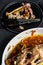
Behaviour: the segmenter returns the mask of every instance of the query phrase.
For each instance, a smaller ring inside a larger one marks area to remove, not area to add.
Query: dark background
[[[6,45],[9,41],[10,40],[17,34],[15,32],[15,34],[8,31],[2,28],[1,24],[0,23],[0,65],[1,63],[1,59],[3,51]],[[0,14],[1,16],[1,11],[3,8],[5,6],[9,3],[13,1],[15,1],[13,0],[0,0]],[[30,0],[36,2],[38,5],[40,2],[42,9],[43,7],[43,0]],[[43,18],[39,26],[37,27],[43,27]],[[21,1],[19,0],[15,0],[16,1]],[[43,17],[43,16],[42,15],[42,17]]]

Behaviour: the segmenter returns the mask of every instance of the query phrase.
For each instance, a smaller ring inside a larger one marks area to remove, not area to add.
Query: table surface
[[[1,28],[1,25],[0,25],[0,63],[1,63],[1,57],[2,57],[2,54],[5,47],[6,45],[9,42],[9,40],[11,40],[11,38],[13,38],[15,35],[14,33],[12,33],[6,30]],[[4,6],[9,3],[12,2],[12,0],[0,0],[0,4],[1,6],[0,6],[0,12],[3,7]],[[43,27],[43,19],[42,21],[38,27]],[[38,0],[38,3],[39,1],[43,1],[43,0]],[[34,1],[37,2],[37,0],[32,0]],[[14,0],[13,0],[14,1]],[[17,1],[17,0],[16,0]],[[19,1],[19,0],[18,0]],[[0,13],[1,14],[1,13]]]

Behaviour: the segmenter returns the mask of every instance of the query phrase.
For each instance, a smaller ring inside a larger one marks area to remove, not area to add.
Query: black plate
[[[40,7],[38,6],[40,5],[35,4],[37,3],[31,2],[27,0],[28,1],[15,2],[15,1],[10,3],[5,7],[3,9],[1,13],[2,13],[1,17],[2,19],[1,23],[4,28],[10,31],[15,33],[19,33],[20,32],[24,30],[21,30],[20,31],[19,26],[13,27],[15,26],[11,27],[13,26],[10,27],[6,25],[10,23],[11,24],[15,22],[16,21],[17,23],[17,20],[11,20],[9,21],[5,15],[6,11],[10,12],[11,11],[15,9],[16,8],[20,7],[22,5],[20,4],[24,2],[25,3],[29,2],[31,4],[32,8],[33,11],[37,19],[38,17],[41,21],[42,19],[42,12]],[[25,30],[29,28],[37,27],[41,22],[40,20],[39,22],[31,23],[23,25],[21,25],[25,28],[23,29]],[[6,21],[6,19],[7,19],[7,20]]]

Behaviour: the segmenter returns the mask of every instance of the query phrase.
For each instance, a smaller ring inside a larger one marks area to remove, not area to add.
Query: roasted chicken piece
[[[27,48],[23,48],[25,49],[21,48],[21,52],[20,52],[16,55],[14,55],[14,56],[10,58],[5,61],[6,65],[38,65],[39,62],[43,62],[43,44],[42,46],[40,45],[36,46],[33,48],[34,47]]]
[[[34,16],[33,11],[31,7],[30,3],[25,3],[27,4],[23,3],[22,2],[22,6],[16,9],[11,12],[10,13],[6,12],[6,17],[7,15],[9,19],[23,19],[21,18],[28,19],[34,19],[35,18],[35,14]]]

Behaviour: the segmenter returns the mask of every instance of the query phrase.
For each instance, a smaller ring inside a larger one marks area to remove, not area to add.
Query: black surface
[[[9,41],[10,40],[17,34],[15,34],[8,31],[7,30],[3,29],[3,27],[1,27],[1,25],[0,25],[0,65],[1,65],[1,57],[2,57],[3,51],[5,47]],[[0,6],[0,11],[4,6],[13,1],[12,0],[1,0],[0,3],[1,6]],[[43,0],[30,0],[36,2],[36,3],[39,3],[39,2],[43,3]],[[43,27],[43,19],[41,23],[38,27]],[[16,0],[16,1],[19,1],[19,0]],[[1,13],[0,14],[1,15]],[[13,0],[14,1],[14,0]],[[36,24],[37,25],[37,24]]]
[[[16,1],[12,2],[6,6],[5,7],[2,11],[1,9],[2,13],[1,11],[2,15],[3,16],[1,16],[3,20],[1,22],[2,26],[4,26],[4,28],[8,27],[6,28],[15,33],[16,31],[18,33],[22,31],[23,30],[19,30],[17,29],[19,25],[19,21],[21,22],[22,20],[22,22],[26,22],[24,21],[28,22],[29,20],[27,21],[28,20],[23,21],[25,20],[23,19],[20,21],[21,20],[10,20],[6,17],[5,12],[8,11],[8,12],[13,11],[11,10],[17,8],[22,5],[20,4],[23,2],[25,3],[25,1],[18,2],[14,2]],[[24,29],[26,30],[26,29],[34,27],[37,27],[40,23],[42,20],[42,12],[40,7],[35,3],[28,0],[26,2],[29,2],[31,5],[33,11],[37,19],[38,18],[41,20],[39,22],[31,21],[30,22],[30,23],[27,24],[29,25],[23,25]],[[13,27],[7,26],[10,24],[14,24],[14,26]],[[15,8],[15,6],[16,6],[16,7]],[[39,15],[39,13],[40,13],[40,14]],[[34,22],[36,23],[33,23]],[[20,23],[20,25],[21,25],[21,24]],[[36,24],[37,24],[37,25],[36,26]],[[16,28],[15,29],[15,27],[16,27]],[[27,27],[28,27],[29,28],[27,28]]]

